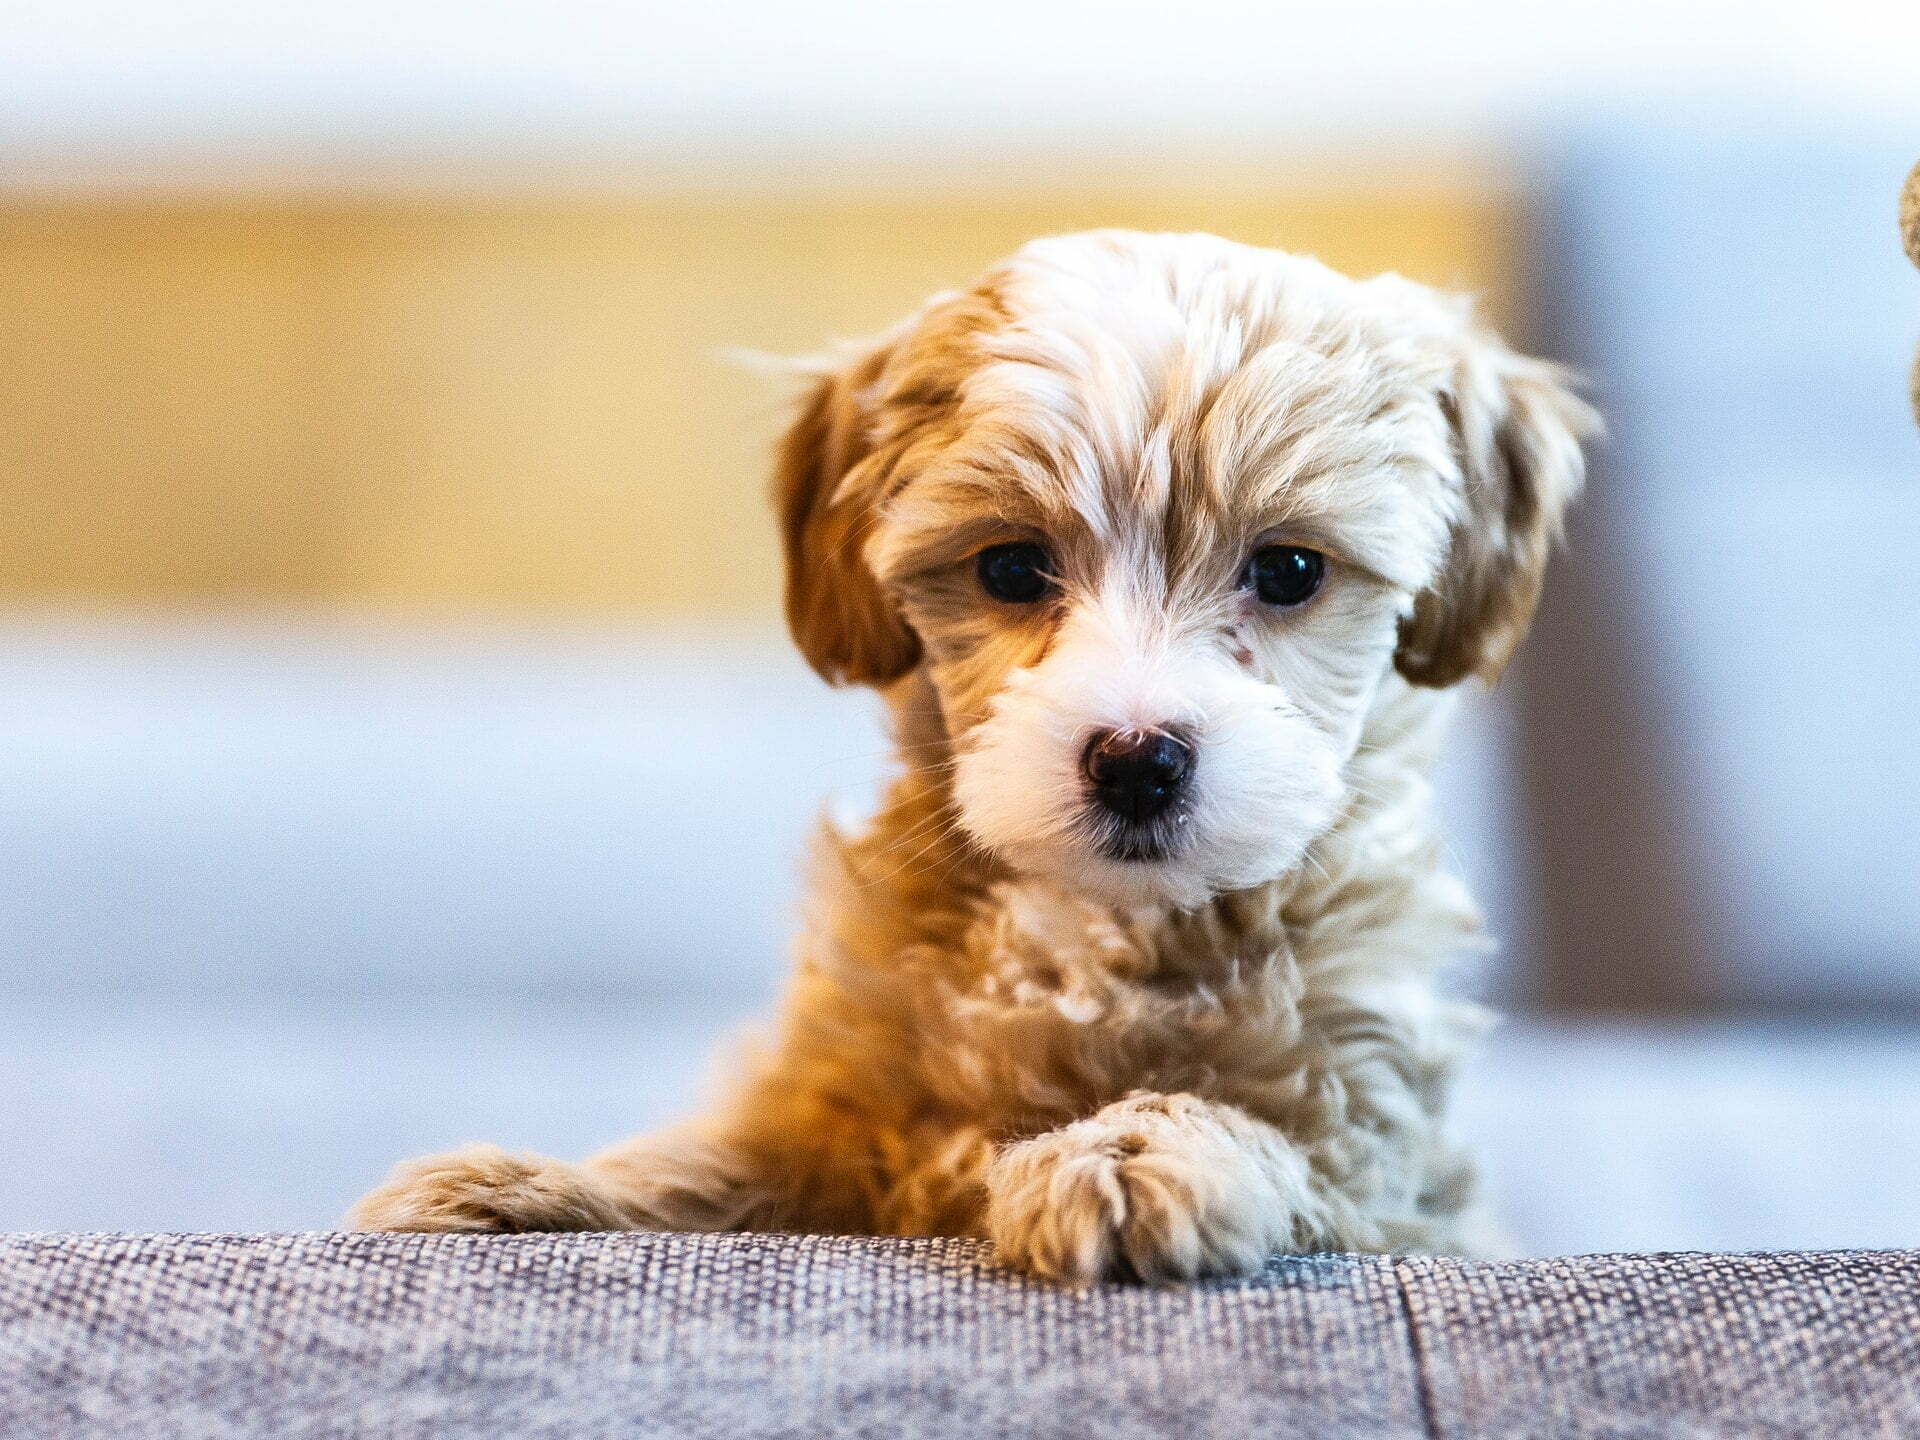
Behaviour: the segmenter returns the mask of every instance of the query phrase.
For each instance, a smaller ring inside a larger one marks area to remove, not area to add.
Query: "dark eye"
[[[976,562],[976,570],[982,588],[993,598],[1007,603],[1028,604],[1043,598],[1054,586],[1049,574],[1050,558],[1042,546],[1032,543],[1013,543],[993,546],[981,551]]]
[[[1321,587],[1325,572],[1325,558],[1319,552],[1296,546],[1277,545],[1260,548],[1250,560],[1242,584],[1255,590],[1262,602],[1281,607],[1296,606],[1306,601]]]

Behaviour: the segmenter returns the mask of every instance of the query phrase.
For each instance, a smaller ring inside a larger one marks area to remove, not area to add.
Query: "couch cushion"
[[[22,1236],[0,1242],[0,1412],[20,1435],[654,1437],[1337,1434],[1342,1436],[1866,1433],[1920,1420],[1920,1256],[1898,1253],[1609,1258],[1504,1264],[1340,1256],[1277,1259],[1261,1281],[1158,1290],[1118,1285],[1071,1293],[1008,1276],[973,1242],[762,1236],[627,1235],[480,1237],[302,1235],[249,1237]]]
[[[562,629],[369,620],[267,611],[218,617],[0,615],[0,986],[19,988],[326,995],[502,985],[572,992],[634,988],[683,1000],[756,999],[784,975],[808,837],[823,806],[858,814],[890,766],[880,704],[869,694],[828,690],[783,637],[757,627],[639,626]],[[1497,711],[1472,705],[1442,773],[1457,854],[1509,941],[1525,926],[1524,872],[1509,856]]]

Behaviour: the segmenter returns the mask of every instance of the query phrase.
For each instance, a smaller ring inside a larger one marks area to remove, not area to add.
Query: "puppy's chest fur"
[[[978,1054],[982,1083],[965,1074],[944,1086],[952,1103],[972,1111],[1004,1109],[1010,1097],[1037,1122],[1050,1124],[1108,1103],[1135,1089],[1195,1093],[1264,1110],[1276,1086],[1291,1092],[1312,1064],[1312,1045],[1301,1032],[1301,972],[1274,893],[1241,896],[1237,904],[1174,917],[1126,915],[1084,902],[1051,886],[1009,881],[992,889],[959,940],[953,979],[944,989],[942,1021],[956,1044]],[[1006,1056],[1020,1057],[1012,1066],[994,1063]]]
[[[1432,963],[1469,935],[1477,920],[1459,887],[1432,864],[1421,805],[1370,810],[1324,843],[1310,873],[1219,898],[1192,912],[1116,911],[1043,881],[958,875],[942,861],[931,864],[932,884],[870,864],[869,852],[888,853],[885,832],[914,822],[896,814],[856,841],[834,843],[828,921],[803,940],[798,1002],[788,1007],[787,1050],[812,1056],[814,1077],[838,1069],[833,1056],[853,1056],[837,1086],[849,1107],[884,1110],[897,1127],[980,1128],[1002,1135],[1034,1133],[1083,1116],[1136,1090],[1193,1094],[1235,1105],[1306,1142],[1354,1123],[1372,1125],[1371,1095],[1413,1089],[1433,1102],[1473,1009],[1442,1000],[1430,986]]]

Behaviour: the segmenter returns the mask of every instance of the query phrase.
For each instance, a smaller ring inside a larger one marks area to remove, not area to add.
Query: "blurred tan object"
[[[1900,215],[1901,230],[1907,254],[1916,266],[1920,266],[1920,163],[1909,175],[1902,197]],[[1920,424],[1920,353],[1916,353],[1914,368],[1910,377],[1910,387],[1916,422]]]
[[[1512,324],[1519,251],[1514,200],[1496,179],[1456,166],[1405,181],[1373,177],[1053,191],[1018,186],[988,195],[673,193],[637,198],[579,195],[288,197],[16,196],[0,204],[0,456],[9,519],[0,530],[0,592],[16,603],[343,603],[381,607],[772,617],[777,607],[776,536],[762,498],[783,387],[724,359],[728,346],[796,354],[883,326],[931,290],[960,283],[1029,236],[1099,225],[1205,231],[1311,253],[1350,273],[1387,270],[1484,295],[1495,323]]]

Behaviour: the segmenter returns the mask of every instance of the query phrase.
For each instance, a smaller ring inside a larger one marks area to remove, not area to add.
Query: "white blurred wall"
[[[1819,5],[1739,0],[1574,0],[1550,7],[1522,0],[1396,0],[1316,5],[1210,0],[1171,7],[1157,0],[986,0],[963,7],[834,0],[635,5],[591,0],[348,0],[305,8],[219,0],[7,0],[0,8],[0,176],[17,183],[109,181],[127,176],[249,178],[456,177],[463,165],[552,179],[621,158],[681,159],[692,178],[713,180],[716,153],[750,168],[777,156],[778,176],[838,180],[850,165],[891,164],[914,183],[978,176],[1074,147],[1099,164],[1273,158],[1280,137],[1311,145],[1356,137],[1478,140],[1506,134],[1562,106],[1660,96],[1677,107],[1731,93],[1765,93],[1783,104],[1882,116],[1920,113],[1920,5],[1857,0]]]

